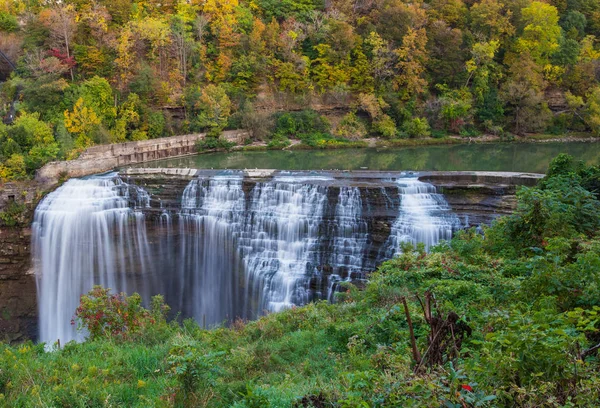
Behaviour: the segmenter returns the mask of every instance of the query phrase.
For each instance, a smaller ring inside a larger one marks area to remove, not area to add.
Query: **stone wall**
[[[61,178],[79,177],[113,170],[118,167],[171,157],[185,156],[197,153],[195,146],[197,141],[205,138],[205,133],[193,134],[117,144],[101,145],[88,148],[78,159],[70,161],[50,162],[36,172],[36,180],[45,183],[55,183]],[[222,137],[231,142],[241,143],[248,133],[244,130],[224,131]]]

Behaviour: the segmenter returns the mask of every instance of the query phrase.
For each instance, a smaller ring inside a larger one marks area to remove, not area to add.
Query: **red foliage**
[[[53,48],[48,51],[48,55],[55,57],[65,66],[70,69],[76,66],[76,62],[74,58],[75,57],[69,56],[65,53],[62,53],[59,49],[55,48]]]

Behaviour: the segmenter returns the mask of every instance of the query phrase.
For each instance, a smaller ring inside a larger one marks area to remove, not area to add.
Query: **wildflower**
[[[470,392],[473,392],[473,388],[469,385],[468,384],[464,384],[460,387],[462,387],[462,389]]]

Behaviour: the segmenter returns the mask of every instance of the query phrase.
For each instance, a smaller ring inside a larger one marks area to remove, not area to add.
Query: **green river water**
[[[145,163],[139,167],[157,167],[213,169],[249,169],[316,170],[325,169],[354,170],[363,169],[397,171],[402,170],[425,171],[459,171],[464,170],[533,172],[544,173],[551,159],[560,153],[567,153],[589,164],[600,164],[600,143],[580,142],[550,142],[546,143],[500,143],[426,146],[382,149],[372,148],[326,150],[268,151],[213,153],[167,159]]]

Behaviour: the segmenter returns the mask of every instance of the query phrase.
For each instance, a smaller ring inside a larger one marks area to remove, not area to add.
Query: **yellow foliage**
[[[89,132],[100,124],[100,120],[96,113],[93,109],[86,107],[84,104],[83,98],[79,98],[73,108],[72,112],[65,110],[64,115],[64,123],[66,128],[70,133],[85,134]]]

